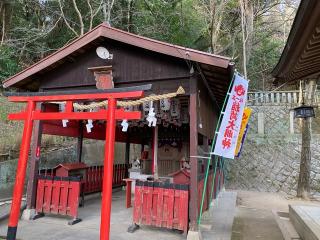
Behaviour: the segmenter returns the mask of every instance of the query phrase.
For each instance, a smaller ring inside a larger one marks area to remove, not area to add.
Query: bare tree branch
[[[0,14],[2,10],[2,34],[1,39],[0,46],[3,45],[5,37],[5,33],[6,19],[6,14],[5,10],[6,10],[5,6],[3,2],[1,2],[0,12]]]
[[[243,57],[243,69],[245,78],[247,78],[247,70],[246,53],[246,34],[245,25],[246,19],[245,21],[244,4],[243,0],[239,0],[240,4],[241,14],[241,21],[242,37]]]
[[[87,0],[87,4],[89,8],[90,13],[89,22],[89,31],[92,30],[93,24],[93,20],[96,15],[100,12],[103,5],[103,0],[101,0],[99,5],[97,9],[94,11],[92,6],[91,4],[91,0]]]
[[[90,1],[91,0],[87,0],[87,2],[89,9],[90,13],[89,28],[89,32],[92,28],[93,20],[93,11]]]
[[[84,33],[84,24],[82,16],[80,11],[77,5],[75,0],[72,0],[74,8],[78,16],[80,24],[80,35],[83,35]]]
[[[76,29],[72,28],[65,16],[64,13],[62,5],[61,0],[58,0],[59,5],[61,13],[62,18],[63,18],[65,23],[70,30],[78,37],[80,35],[74,30]]]
[[[111,11],[113,7],[114,3],[114,0],[111,0],[111,3],[110,0],[107,0],[107,4],[106,15],[106,21],[110,24],[111,15]]]
[[[93,14],[93,18],[100,12],[103,5],[103,0],[101,0],[101,1],[98,8],[97,9]]]

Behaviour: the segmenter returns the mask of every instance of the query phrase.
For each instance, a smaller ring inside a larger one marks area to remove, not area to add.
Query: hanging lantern
[[[294,108],[294,118],[302,118],[315,117],[315,115],[314,108],[311,106],[307,106],[304,105]]]
[[[179,99],[175,99],[177,98],[171,100],[171,102],[170,113],[173,118],[176,119],[180,117],[180,103]]]
[[[160,108],[162,111],[166,111],[170,110],[170,99],[166,99],[168,98],[164,99],[161,99],[160,102]]]
[[[188,110],[185,106],[184,108],[181,108],[181,121],[184,125],[185,124],[189,123],[189,115]]]
[[[159,101],[155,101],[154,103],[153,101],[153,105],[154,111],[156,115],[154,116],[158,119],[159,118],[161,118],[161,113],[159,103]]]
[[[143,102],[143,110],[144,112],[148,112],[150,108],[150,102]]]

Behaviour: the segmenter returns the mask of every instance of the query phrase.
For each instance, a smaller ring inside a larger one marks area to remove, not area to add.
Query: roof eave
[[[196,50],[175,45],[148,38],[123,31],[109,26],[105,23],[102,23],[89,32],[65,46],[48,56],[4,81],[2,86],[5,88],[12,87],[19,82],[28,78],[56,62],[61,60],[81,48],[100,37],[104,37],[138,47],[182,59],[202,63],[221,68],[228,69],[231,59],[229,58],[203,52]]]
[[[101,36],[101,31],[98,26],[91,31],[76,39],[67,45],[61,48],[60,49],[44,58],[30,66],[18,73],[7,79],[3,82],[3,87],[6,88],[10,87],[18,82],[19,82],[29,77],[43,69],[60,60],[61,60],[70,54],[86,45]]]
[[[314,28],[318,21],[317,21],[320,5],[320,1],[316,0],[303,0],[300,4],[294,21],[286,43],[279,60],[277,64],[271,73],[274,78],[273,83],[277,83],[285,81],[293,81],[301,78],[292,76],[292,72],[294,67],[305,47]]]

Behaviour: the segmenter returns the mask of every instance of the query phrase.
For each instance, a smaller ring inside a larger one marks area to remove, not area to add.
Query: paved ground
[[[78,240],[99,239],[100,213],[100,198],[85,200],[85,207],[80,209],[79,216],[83,221],[73,226],[69,226],[66,219],[53,216],[49,216],[33,221],[20,221],[18,229],[18,237],[22,240]],[[111,240],[140,240],[144,239],[161,240],[178,240],[185,239],[180,232],[143,226],[134,233],[128,233],[127,229],[132,220],[132,208],[128,209],[125,209],[125,202],[124,191],[113,193],[111,228]],[[0,223],[0,235],[6,235],[7,228],[5,222],[2,223]]]
[[[228,191],[221,191],[217,199],[215,200],[214,205],[210,210],[205,212],[202,219],[201,230],[202,236],[204,240],[231,240],[232,229],[236,206],[237,193]]]
[[[318,201],[310,201],[308,202],[295,199],[288,200],[278,194],[273,193],[269,193],[245,191],[238,191],[237,208],[232,231],[232,240],[283,240],[282,234],[278,226],[272,213],[272,210],[283,212],[288,212],[288,204],[313,204],[320,205]]]
[[[284,212],[288,212],[288,204],[310,204],[320,206],[320,203],[316,201],[308,202],[296,200],[288,200],[277,194],[245,191],[238,191],[237,204],[232,230],[232,240],[283,240],[282,235],[277,225],[271,210]],[[99,239],[100,213],[100,197],[86,200],[84,208],[80,208],[79,216],[83,221],[73,226],[67,225],[67,219],[54,216],[49,216],[33,221],[20,221],[18,231],[18,238],[22,240],[32,240],[36,239],[43,240],[76,240]],[[160,240],[180,240],[185,239],[183,235],[176,231],[155,228],[143,226],[133,234],[127,233],[127,229],[132,220],[132,209],[125,209],[125,202],[124,191],[113,193],[111,228],[111,240],[141,240],[145,239]],[[207,228],[204,240],[223,239],[227,239],[215,237],[217,228],[217,222],[211,229]],[[6,234],[7,229],[6,222],[0,222],[0,236]],[[221,220],[225,223],[224,218],[227,214],[216,217],[220,214],[216,213],[214,219]],[[219,202],[220,207],[223,206],[222,201]],[[227,210],[232,212],[232,208]],[[230,237],[230,233],[225,235]]]

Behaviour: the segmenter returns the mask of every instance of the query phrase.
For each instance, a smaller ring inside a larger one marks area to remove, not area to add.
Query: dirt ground
[[[237,207],[232,230],[232,240],[283,240],[282,234],[277,224],[273,215],[272,210],[275,210],[283,212],[288,212],[289,208],[288,207],[289,204],[297,204],[320,205],[320,201],[303,201],[296,199],[289,200],[276,193],[253,192],[249,191],[238,191],[237,200]]]

